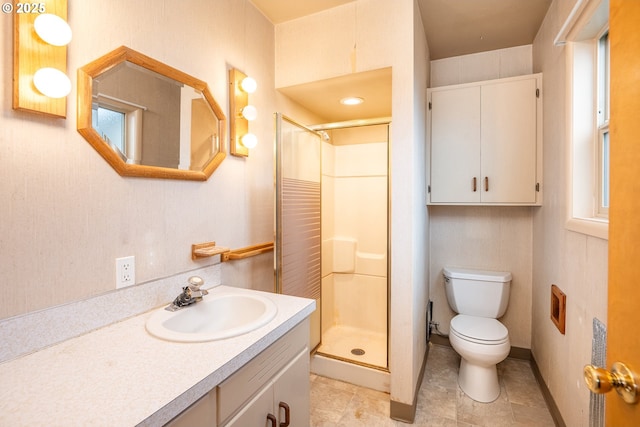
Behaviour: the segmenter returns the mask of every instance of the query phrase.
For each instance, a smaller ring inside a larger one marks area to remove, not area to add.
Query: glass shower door
[[[318,133],[284,116],[280,113],[276,113],[276,163],[275,172],[276,220],[275,253],[276,292],[284,294],[315,299],[318,308],[311,318],[311,348],[316,347],[320,341],[321,240],[321,138]]]

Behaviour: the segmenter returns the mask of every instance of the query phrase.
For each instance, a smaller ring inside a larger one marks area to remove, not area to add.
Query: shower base
[[[390,374],[387,368],[387,339],[386,334],[372,332],[365,329],[337,325],[331,327],[322,334],[322,342],[311,359],[311,372],[318,375],[346,382],[360,386],[388,393],[390,392]]]
[[[324,354],[348,361],[352,361],[383,369],[387,369],[387,342],[386,335],[365,330],[346,326],[333,326],[322,334],[322,342],[317,351]]]

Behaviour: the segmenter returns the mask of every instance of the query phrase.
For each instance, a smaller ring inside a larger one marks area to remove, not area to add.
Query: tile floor
[[[492,403],[484,404],[473,401],[460,390],[457,384],[457,373],[459,365],[459,357],[451,347],[431,344],[423,380],[419,392],[416,416],[413,425],[419,427],[433,426],[444,427],[475,427],[528,426],[553,427],[554,423],[551,417],[528,361],[509,358],[498,365],[501,388],[500,397]],[[389,394],[376,391],[311,374],[311,427],[354,426],[380,427],[387,426],[406,426],[409,425],[389,418]]]

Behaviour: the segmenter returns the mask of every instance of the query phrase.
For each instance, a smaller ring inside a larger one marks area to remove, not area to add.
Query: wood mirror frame
[[[225,150],[226,136],[226,118],[223,112],[214,99],[206,83],[198,79],[127,47],[122,46],[84,66],[78,70],[78,95],[77,130],[121,176],[190,180],[204,181],[208,179],[226,156]],[[189,170],[166,167],[127,163],[92,126],[93,79],[126,61],[193,88],[201,93],[218,121],[219,149],[204,165],[200,170]]]

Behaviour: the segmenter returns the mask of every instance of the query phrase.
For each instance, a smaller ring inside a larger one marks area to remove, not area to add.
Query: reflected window
[[[125,124],[125,114],[121,112],[98,106],[92,110],[92,126],[100,135],[103,139],[113,147],[116,147],[121,153],[125,153],[125,133],[126,129]]]

